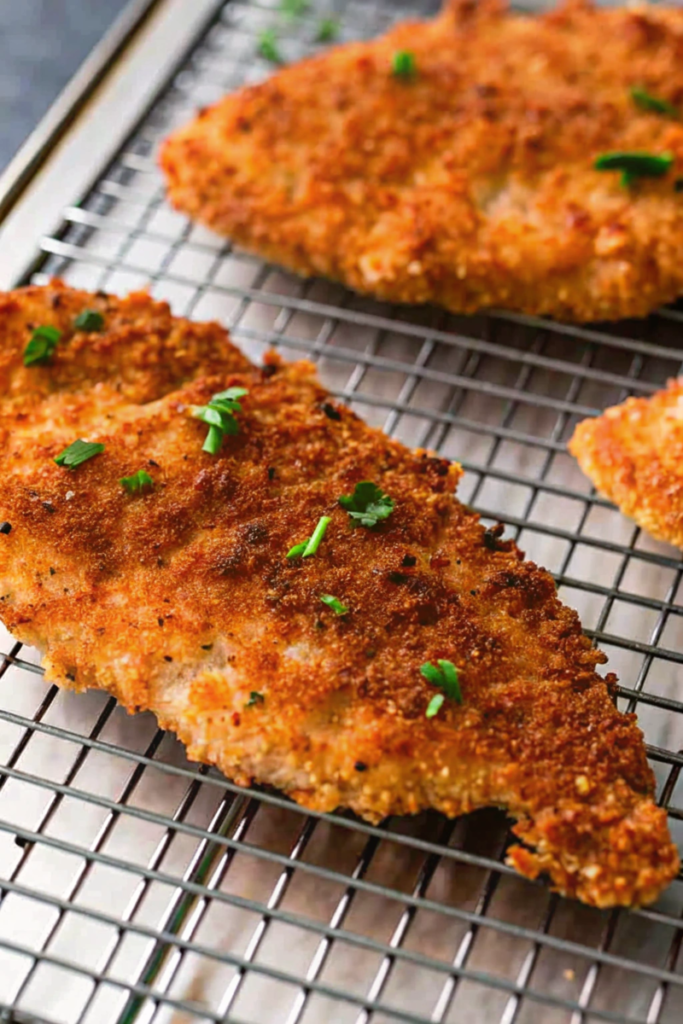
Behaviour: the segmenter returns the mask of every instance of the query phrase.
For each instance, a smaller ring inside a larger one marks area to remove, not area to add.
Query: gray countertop
[[[0,101],[2,112],[0,136],[0,169],[6,165],[55,98],[124,6],[126,0],[10,0],[0,0]]]

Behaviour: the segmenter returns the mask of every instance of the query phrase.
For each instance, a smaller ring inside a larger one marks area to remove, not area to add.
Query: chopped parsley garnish
[[[62,335],[61,330],[49,325],[43,325],[34,329],[30,339],[25,348],[23,356],[24,366],[47,363],[54,353]]]
[[[320,21],[316,37],[316,42],[323,43],[328,43],[334,41],[338,36],[340,28],[340,24],[338,20],[333,18],[325,18]]]
[[[86,332],[101,332],[104,326],[104,318],[101,313],[96,310],[86,309],[74,319],[74,327],[78,330]]]
[[[633,86],[630,91],[631,98],[637,106],[646,111],[678,118],[679,113],[676,107],[667,101],[655,96],[643,87],[637,86]]]
[[[309,542],[309,538],[307,540],[296,545],[291,548],[286,555],[287,559],[293,559],[302,556]]]
[[[277,33],[275,29],[272,28],[264,30],[259,36],[258,43],[258,52],[264,59],[272,63],[277,64],[283,63],[281,54],[278,46]]]
[[[412,79],[416,73],[416,62],[414,54],[409,51],[398,51],[393,55],[392,62],[392,72],[394,76],[403,79]]]
[[[327,594],[320,595],[320,600],[334,611],[336,615],[341,616],[347,614],[350,609],[346,606],[335,597]]]
[[[328,526],[331,521],[331,517],[323,516],[320,519],[303,552],[303,557],[308,557],[314,555],[317,551],[320,544],[326,532]]]
[[[154,486],[153,478],[144,470],[140,470],[129,477],[124,477],[120,479],[120,483],[129,494],[136,494]]]
[[[57,465],[70,469],[74,469],[105,450],[104,444],[95,442],[88,442],[81,439],[78,439],[72,443],[57,456],[53,459]]]
[[[594,163],[595,169],[601,171],[621,171],[621,182],[624,187],[628,187],[642,177],[662,177],[669,171],[674,162],[674,157],[670,154],[652,154],[645,152],[617,152],[604,153],[597,157]]]
[[[422,665],[420,669],[421,674],[428,682],[442,690],[444,694],[438,694],[430,700],[426,713],[427,717],[434,717],[444,702],[444,696],[461,705],[463,701],[459,681],[457,668],[453,663],[447,660],[439,659],[437,665],[428,662]]]
[[[280,5],[280,9],[283,14],[290,18],[297,18],[304,14],[311,6],[310,0],[281,0]]]
[[[377,485],[370,481],[362,481],[355,486],[353,495],[343,495],[338,499],[340,504],[348,513],[354,525],[361,525],[369,529],[376,527],[379,522],[389,517],[393,511],[395,506],[394,500],[382,491]]]
[[[425,714],[426,718],[431,718],[435,717],[445,701],[445,698],[443,694],[436,694],[431,699],[427,707]]]
[[[287,559],[293,559],[299,557],[309,557],[315,554],[324,536],[328,526],[331,521],[331,517],[322,516],[318,522],[312,535],[305,541],[292,547],[287,554]]]
[[[220,450],[225,435],[235,435],[239,433],[239,426],[233,413],[243,411],[238,399],[248,394],[246,388],[234,387],[214,395],[208,405],[194,408],[193,416],[203,421],[210,427],[205,441],[202,450],[214,455]]]
[[[251,691],[249,699],[246,704],[246,707],[251,707],[261,703],[265,703],[265,697],[259,692],[255,691]]]

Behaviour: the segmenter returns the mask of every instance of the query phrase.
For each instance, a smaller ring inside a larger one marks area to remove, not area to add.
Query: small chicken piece
[[[676,176],[683,174],[683,99],[683,8],[658,5],[610,9],[574,1],[542,16],[508,12],[498,0],[456,0],[434,21],[403,23],[375,41],[345,45],[277,72],[268,80],[224,98],[166,139],[160,157],[171,202],[181,211],[261,255],[303,275],[323,275],[381,299],[407,303],[436,303],[459,313],[498,307],[582,322],[644,315],[683,292],[683,195],[676,190]],[[639,177],[625,187],[618,172],[594,169],[596,157],[614,150],[672,156],[672,168],[661,177]],[[664,113],[643,108],[643,92],[666,106]]]
[[[621,511],[656,538],[683,548],[683,378],[669,382],[668,387],[648,398],[630,398],[620,405],[609,408],[599,417],[579,423],[569,445],[570,450],[599,492],[617,505]]]
[[[149,709],[187,745],[190,757],[217,765],[237,782],[272,784],[315,811],[350,808],[370,821],[432,807],[452,816],[486,805],[505,806],[517,820],[516,833],[525,845],[511,848],[509,862],[531,878],[545,871],[558,891],[600,906],[653,901],[678,869],[678,856],[667,831],[666,813],[653,802],[653,778],[634,716],[619,714],[611,697],[614,678],[602,679],[594,669],[606,658],[583,636],[577,615],[558,601],[553,580],[452,496],[461,468],[424,451],[413,452],[364,423],[321,388],[309,363],[282,364],[273,354],[260,369],[249,364],[219,327],[172,320],[166,307],[140,295],[119,301],[53,286],[10,293],[0,299],[0,519],[10,526],[0,530],[0,617],[18,639],[41,649],[47,679],[74,689],[99,688],[113,694],[128,710]],[[216,455],[201,450],[208,429],[192,412],[229,388],[245,389],[236,434],[226,435]],[[354,524],[337,499],[368,479],[393,499],[394,509],[373,528]],[[425,714],[435,695],[444,693],[420,674],[425,662],[449,661],[459,670],[462,704],[450,695],[432,718]],[[24,367],[21,357],[32,327],[48,323],[64,333],[46,364]],[[53,459],[77,437],[104,444],[104,451],[71,470]],[[323,515],[331,522],[313,557],[287,557],[291,548],[311,536]],[[93,307],[105,318],[100,333],[73,332],[74,316]],[[143,468],[153,485],[131,495],[120,482]],[[322,595],[332,596],[348,610],[328,606]]]

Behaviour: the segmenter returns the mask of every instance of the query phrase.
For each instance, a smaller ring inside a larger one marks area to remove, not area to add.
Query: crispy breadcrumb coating
[[[497,0],[457,0],[433,21],[403,23],[378,40],[346,45],[281,70],[261,84],[245,87],[205,110],[165,141],[160,158],[173,205],[247,248],[303,275],[323,275],[381,299],[410,303],[434,302],[457,312],[498,307],[578,321],[605,320],[642,315],[683,292],[683,195],[675,190],[676,177],[683,174],[683,123],[674,117],[646,110],[633,101],[631,88],[642,88],[683,112],[683,8],[658,5],[610,9],[575,1],[542,16],[508,12]],[[617,172],[601,172],[592,167],[598,154],[620,150],[672,155],[673,167],[663,178],[641,178],[625,189]],[[401,50],[414,54],[415,74],[401,77],[391,72],[394,55]]]
[[[648,398],[630,398],[620,405],[608,409],[599,417],[579,423],[569,445],[570,450],[598,490],[617,505],[624,514],[630,517],[656,538],[683,548],[683,378],[669,382],[667,388]]]
[[[461,468],[391,440],[330,398],[308,363],[283,364],[273,355],[261,369],[248,364],[220,327],[172,319],[166,306],[139,294],[123,300],[77,292],[56,283],[0,297],[0,516],[12,529],[0,534],[0,617],[17,638],[42,650],[47,679],[75,689],[94,687],[109,691],[130,711],[149,709],[187,745],[190,757],[217,765],[240,783],[269,783],[316,811],[350,808],[370,821],[432,807],[453,816],[487,804],[508,808],[524,845],[511,848],[509,861],[526,876],[547,872],[556,890],[597,906],[653,901],[679,868],[664,812],[653,803],[653,778],[634,716],[619,713],[596,666],[606,658],[583,636],[577,614],[559,602],[552,579],[453,497]],[[217,456],[201,451],[207,427],[191,414],[219,391],[245,387],[237,435],[226,436]],[[337,499],[363,480],[372,480],[395,501],[394,511],[373,529],[353,525]],[[458,667],[463,704],[447,698],[435,718],[424,714],[437,689],[421,675],[421,665],[443,659]],[[64,332],[50,363],[24,368],[21,356],[33,327],[48,323]],[[72,471],[55,464],[54,457],[76,437],[105,444],[104,451]],[[322,515],[332,520],[314,557],[287,559],[287,551],[311,534]],[[73,332],[74,317],[86,307],[99,310],[105,321],[100,333]],[[144,468],[154,487],[132,496],[119,482]],[[350,610],[339,616],[320,599],[331,594]]]

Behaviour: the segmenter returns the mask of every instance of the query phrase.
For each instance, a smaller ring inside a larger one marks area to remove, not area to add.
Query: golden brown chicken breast
[[[622,404],[608,409],[599,417],[583,421],[577,427],[569,445],[570,450],[598,490],[655,537],[683,548],[683,379],[670,381],[667,388],[648,398],[629,398]]]
[[[47,678],[70,688],[104,688],[130,710],[150,709],[187,744],[190,757],[216,764],[237,781],[272,784],[314,810],[348,807],[371,821],[432,807],[452,816],[487,804],[508,808],[523,844],[510,850],[510,861],[525,875],[547,872],[557,890],[599,906],[643,903],[654,899],[679,868],[664,812],[653,803],[653,778],[634,716],[620,714],[595,666],[605,660],[582,633],[577,614],[559,603],[552,579],[453,497],[460,467],[391,440],[330,398],[307,363],[284,365],[273,355],[261,369],[248,364],[219,327],[172,319],[166,307],[138,294],[124,301],[53,286],[11,293],[0,299],[0,616],[16,637],[41,649]]]
[[[679,191],[683,164],[683,8],[658,5],[596,10],[589,3],[571,2],[543,17],[509,12],[496,0],[457,0],[434,21],[403,23],[375,41],[346,45],[279,71],[263,84],[246,87],[205,110],[166,141],[160,155],[171,201],[177,208],[255,252],[303,275],[324,275],[382,299],[412,303],[435,302],[457,312],[496,306],[585,322],[642,315],[683,292],[683,194]]]

